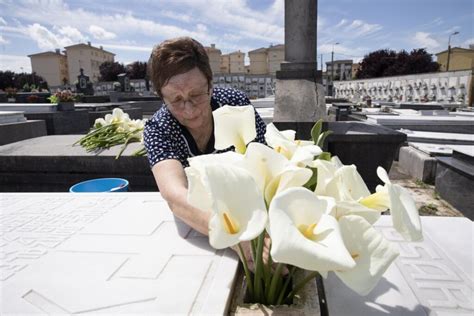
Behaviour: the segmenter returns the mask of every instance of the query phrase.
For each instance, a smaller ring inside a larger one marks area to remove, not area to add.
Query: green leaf
[[[319,138],[321,133],[323,120],[321,119],[314,124],[314,125],[311,130],[311,136],[312,140],[316,145]]]
[[[310,179],[304,185],[304,187],[310,190],[314,191],[315,188],[317,184],[317,168],[314,168],[308,167],[313,173]]]
[[[318,157],[318,159],[329,161],[331,160],[331,154],[328,152],[325,152],[321,153]]]
[[[316,143],[316,145],[317,145],[321,148],[323,147],[325,139],[327,139],[325,138],[334,132],[331,131],[326,131],[322,133],[319,137]]]

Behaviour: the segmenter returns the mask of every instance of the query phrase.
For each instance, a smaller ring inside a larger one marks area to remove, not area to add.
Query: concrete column
[[[274,122],[314,122],[321,118],[326,119],[326,110],[324,96],[324,87],[318,82],[321,82],[321,72],[317,72],[317,40],[317,0],[285,0],[285,62],[281,64],[281,70],[276,73],[276,90],[274,114]]]

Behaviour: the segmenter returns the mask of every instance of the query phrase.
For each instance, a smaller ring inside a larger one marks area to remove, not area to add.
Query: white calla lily
[[[295,140],[295,131],[291,130],[280,131],[275,127],[273,123],[267,125],[265,136],[266,141],[274,150],[283,155],[294,164],[300,167],[304,167],[310,164],[314,159],[314,157],[320,155],[322,152],[321,148],[310,141]]]
[[[241,153],[245,153],[246,149],[246,145],[256,138],[255,115],[253,106],[230,106],[226,105],[221,107],[213,112],[215,141],[215,148],[219,150],[225,149],[231,146],[235,147],[236,152]]]
[[[250,143],[245,156],[245,167],[254,177],[260,190],[264,193],[265,200],[269,205],[275,194],[287,188],[304,185],[313,175],[310,169],[298,167],[292,164],[283,156],[274,151],[270,148],[260,143]]]
[[[330,196],[336,199],[337,206],[334,210],[332,215],[339,219],[343,216],[353,214],[361,216],[371,223],[375,223],[378,219],[383,211],[387,210],[389,206],[388,195],[381,191],[371,194],[362,178],[354,165],[344,166],[338,159],[330,162],[319,160],[315,160],[314,164],[318,169],[318,183],[315,192],[321,195]]]
[[[213,212],[209,224],[209,242],[215,248],[220,249],[232,246],[240,242],[256,238],[265,228],[267,221],[267,213],[263,197],[252,176],[244,169],[233,166],[229,163],[216,163],[219,161],[224,162],[226,157],[237,161],[236,153],[231,152],[218,155],[207,155],[206,159],[199,157],[201,159],[190,159],[190,167],[185,169],[188,182],[188,202],[192,205],[203,210]],[[239,187],[238,193],[234,190]],[[218,158],[212,156],[219,156]]]
[[[307,189],[298,187],[285,190],[274,197],[269,209],[269,224],[268,231],[272,240],[271,255],[274,261],[293,265],[305,269],[315,271],[346,270],[356,266],[354,261],[344,245],[337,220],[327,214],[334,205],[334,200],[330,198],[320,198]]]
[[[211,246],[217,249],[221,249],[235,245],[240,242],[254,239],[262,233],[267,223],[268,216],[263,197],[256,184],[252,176],[244,169],[227,165],[214,165],[205,166],[205,177],[204,182],[209,191],[212,203],[212,216],[209,222],[209,239]]]
[[[339,220],[340,229],[345,245],[356,263],[355,267],[349,270],[341,271],[336,270],[335,273],[348,287],[355,291],[360,295],[367,295],[376,285],[391,263],[395,260],[399,253],[395,245],[389,242],[374,228],[364,218],[354,215],[348,215]]]
[[[188,180],[188,194],[187,199],[190,204],[204,211],[212,211],[212,202],[209,190],[206,186],[205,181],[206,174],[205,173],[205,167],[211,165],[226,165],[239,166],[243,165],[243,156],[231,151],[219,154],[212,154],[196,156],[188,159],[189,167],[185,168],[185,172]]]
[[[388,193],[390,201],[390,211],[394,228],[400,233],[405,240],[410,241],[422,241],[423,239],[421,223],[420,217],[414,201],[407,190],[399,185],[390,182],[387,172],[381,167],[377,167],[377,174],[379,177],[385,184],[384,188],[378,191]]]
[[[97,118],[94,123],[94,127],[97,128],[98,128],[108,125],[104,118]]]

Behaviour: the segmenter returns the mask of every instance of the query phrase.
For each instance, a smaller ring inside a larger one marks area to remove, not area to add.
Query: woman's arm
[[[162,196],[167,202],[170,208],[176,216],[194,229],[203,234],[208,236],[208,223],[210,218],[210,214],[192,206],[187,201],[187,181],[185,173],[181,163],[177,160],[172,159],[168,159],[159,162],[153,166],[152,171]]]

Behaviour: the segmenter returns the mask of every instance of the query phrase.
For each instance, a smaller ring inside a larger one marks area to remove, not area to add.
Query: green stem
[[[262,232],[258,238],[257,245],[256,257],[255,266],[255,274],[254,281],[255,295],[255,299],[258,300],[263,303],[264,299],[264,295],[262,293],[262,276],[263,268],[262,270],[263,260],[262,255],[263,251],[263,247],[265,232]]]
[[[318,275],[318,271],[314,271],[311,273],[298,284],[299,285],[294,286],[293,290],[289,293],[285,300],[291,300],[306,284],[308,282],[312,279],[316,277]]]
[[[277,300],[276,305],[281,305],[283,300],[283,297],[289,284],[290,280],[291,280],[296,269],[295,265],[294,267],[293,265],[292,267],[287,278],[283,287],[280,292],[279,296]]]
[[[238,245],[240,253],[241,253],[243,264],[244,269],[247,280],[246,285],[248,289],[249,293],[251,297],[254,297],[254,293],[253,289],[252,280],[250,272],[248,268],[247,260],[244,252],[242,248],[240,242]]]
[[[267,298],[267,302],[272,305],[276,304],[275,303],[275,294],[277,289],[277,285],[279,280],[281,276],[281,272],[284,266],[284,264],[282,263],[278,263],[275,271],[272,278],[271,279],[270,287]]]

